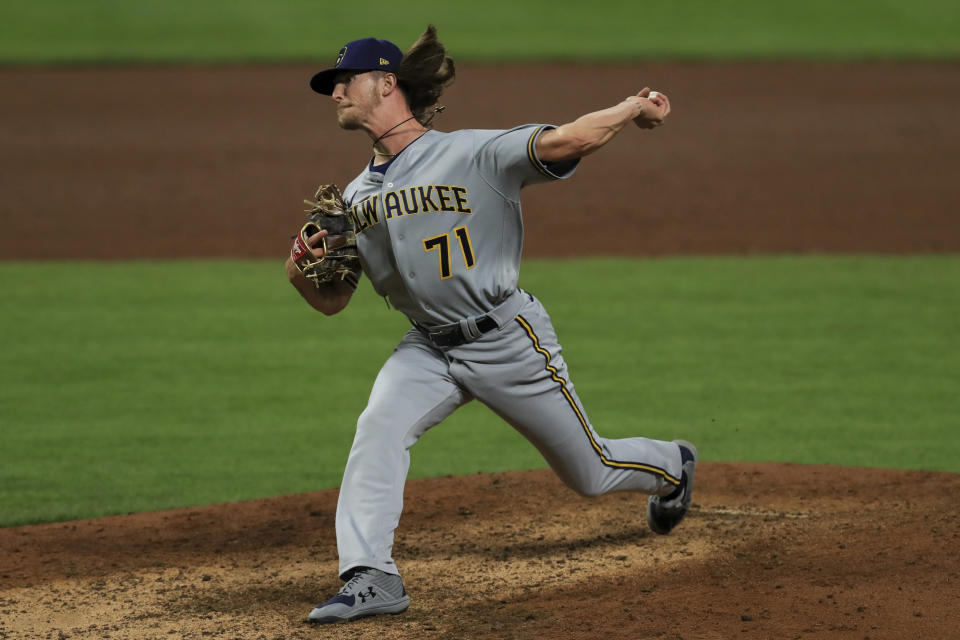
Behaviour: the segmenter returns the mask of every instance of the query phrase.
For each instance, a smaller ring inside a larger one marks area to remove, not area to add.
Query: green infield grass
[[[205,504],[337,487],[355,427],[375,374],[409,324],[364,283],[347,311],[329,319],[309,309],[287,283],[280,264],[260,261],[175,261],[135,263],[0,263],[4,304],[0,322],[0,526]],[[840,257],[807,256],[736,258],[529,260],[520,283],[541,298],[551,312],[576,386],[600,435],[692,439],[708,461],[779,461],[960,471],[960,294],[960,257]],[[413,477],[537,468],[545,466],[534,449],[484,407],[472,402],[425,436],[413,452]]]
[[[626,62],[641,59],[771,59],[956,58],[960,53],[960,4],[952,0],[812,0],[790,3],[761,0],[693,0],[642,4],[620,0],[592,4],[569,0],[490,0],[484,3],[390,2],[372,0],[359,6],[328,0],[208,0],[201,2],[182,0],[39,0],[35,2],[4,2],[0,24],[0,62],[23,64],[167,62],[331,61],[342,42],[371,35],[392,39],[405,49],[431,21],[458,61],[546,60]]]

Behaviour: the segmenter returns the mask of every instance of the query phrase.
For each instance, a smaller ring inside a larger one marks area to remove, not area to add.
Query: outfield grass
[[[209,62],[331,60],[343,42],[372,35],[391,39],[406,48],[430,21],[437,25],[443,40],[459,61],[528,60],[612,61],[622,62],[640,59],[767,59],[957,58],[960,54],[960,4],[952,0],[812,0],[790,3],[761,0],[689,0],[641,5],[625,0],[612,0],[594,5],[568,0],[492,0],[479,4],[413,0],[401,3],[372,0],[360,6],[328,0],[203,0],[39,0],[35,2],[4,2],[0,24],[0,62],[26,64],[167,61]]]
[[[377,370],[408,325],[364,284],[348,311],[330,319],[311,311],[287,284],[278,263],[223,262],[0,264],[5,306],[0,321],[0,526],[203,504],[329,488],[338,485],[355,424]],[[959,378],[960,257],[809,257],[634,260],[528,261],[521,282],[551,309],[576,387],[601,435],[693,438],[707,460],[766,460],[960,471]],[[413,477],[542,467],[536,451],[483,407],[473,402],[428,434],[413,451]]]

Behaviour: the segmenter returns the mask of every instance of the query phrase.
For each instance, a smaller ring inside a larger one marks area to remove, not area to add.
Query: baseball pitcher
[[[660,126],[671,112],[668,96],[645,88],[616,104],[562,125],[526,124],[506,130],[437,131],[430,127],[441,94],[454,78],[454,66],[431,25],[406,54],[391,42],[370,38],[349,42],[339,52],[334,66],[311,77],[312,90],[332,98],[340,128],[363,131],[372,143],[372,158],[341,194],[333,185],[322,186],[310,208],[311,218],[296,237],[286,268],[290,281],[311,306],[329,316],[346,308],[362,276],[413,324],[379,372],[359,421],[343,477],[336,516],[340,576],[346,583],[336,596],[309,612],[310,622],[327,623],[407,610],[410,601],[391,551],[400,516],[411,448],[425,432],[472,399],[482,402],[530,441],[565,484],[584,497],[626,490],[649,494],[646,511],[649,527],[666,535],[686,516],[691,500],[698,451],[687,441],[664,442],[645,438],[605,439],[595,431],[576,392],[548,313],[534,295],[517,287],[523,236],[520,196],[524,186],[572,177],[581,158],[600,149],[631,123],[644,130]],[[324,215],[338,219],[332,227]]]

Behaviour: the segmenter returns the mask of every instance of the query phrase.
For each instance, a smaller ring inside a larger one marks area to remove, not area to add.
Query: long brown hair
[[[438,41],[436,28],[429,24],[426,30],[407,52],[399,66],[397,75],[399,84],[411,112],[422,125],[428,126],[435,114],[434,107],[445,89],[453,83],[455,75],[454,61],[446,55],[446,48]]]

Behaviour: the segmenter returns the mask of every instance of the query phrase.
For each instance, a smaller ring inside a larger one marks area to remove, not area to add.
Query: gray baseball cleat
[[[395,614],[403,612],[409,607],[410,599],[403,586],[400,576],[386,573],[376,569],[362,567],[355,570],[350,578],[337,594],[327,602],[314,608],[308,616],[307,622],[321,624],[347,621],[363,617],[381,614]]]
[[[680,449],[682,462],[682,470],[681,483],[673,493],[664,497],[653,495],[649,497],[647,509],[647,518],[649,526],[656,534],[669,534],[688,512],[691,502],[694,483],[694,474],[697,462],[697,450],[692,443],[682,440],[674,440]]]

